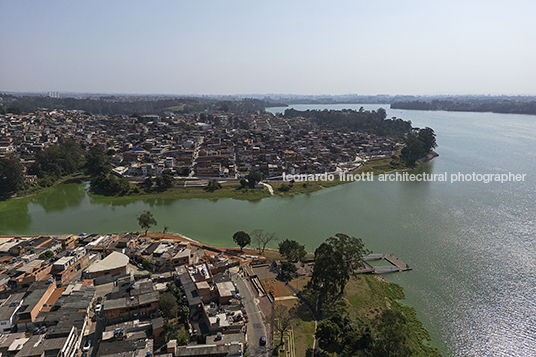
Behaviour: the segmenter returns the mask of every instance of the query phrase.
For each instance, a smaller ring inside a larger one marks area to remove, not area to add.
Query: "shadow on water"
[[[86,194],[84,185],[76,183],[69,183],[67,184],[60,184],[55,187],[40,194],[32,198],[30,202],[40,206],[44,209],[46,213],[60,212],[65,210],[68,208],[74,208],[80,206]]]

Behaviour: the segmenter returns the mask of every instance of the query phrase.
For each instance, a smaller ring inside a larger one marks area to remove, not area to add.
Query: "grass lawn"
[[[282,305],[286,306],[290,309],[295,308],[296,317],[292,319],[293,325],[292,324],[295,350],[295,356],[304,356],[307,350],[308,349],[313,347],[314,340],[315,326],[314,319],[307,307],[297,300],[285,300],[281,301],[277,301],[275,306]],[[279,334],[274,327],[274,348],[279,343]]]
[[[376,275],[360,274],[351,279],[345,288],[343,300],[341,307],[345,307],[352,318],[367,318],[372,320],[385,309],[391,309],[400,311],[406,317],[410,331],[409,343],[414,349],[417,356],[439,356],[437,349],[430,347],[425,342],[430,340],[429,332],[424,329],[421,322],[417,319],[415,309],[411,307],[401,304],[399,300],[404,298],[404,294],[402,289],[399,285],[392,283],[387,283]]]

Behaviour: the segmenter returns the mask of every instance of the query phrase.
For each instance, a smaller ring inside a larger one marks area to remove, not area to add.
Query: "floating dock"
[[[364,267],[356,271],[356,273],[376,273],[381,274],[395,272],[407,271],[412,269],[409,265],[403,262],[397,258],[392,254],[382,255],[384,254],[370,254],[363,257],[362,260]],[[391,266],[379,266],[373,267],[366,262],[375,260],[384,260],[391,264]]]

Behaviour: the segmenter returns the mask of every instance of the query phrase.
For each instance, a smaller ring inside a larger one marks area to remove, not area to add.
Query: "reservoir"
[[[0,202],[0,234],[41,234],[126,232],[140,230],[136,218],[143,210],[150,210],[159,224],[151,230],[163,231],[164,227],[201,241],[219,246],[233,246],[232,235],[239,230],[250,231],[259,228],[276,233],[280,239],[296,239],[312,251],[329,236],[342,233],[362,238],[367,248],[376,253],[392,253],[411,266],[413,271],[385,275],[386,279],[402,285],[406,294],[405,303],[416,308],[418,317],[431,333],[432,343],[446,356],[519,356],[536,355],[536,204],[536,116],[506,114],[393,110],[387,105],[368,105],[364,109],[386,108],[389,118],[395,116],[412,122],[415,127],[432,127],[437,135],[438,157],[410,173],[448,175],[445,181],[365,181],[348,183],[306,195],[287,197],[272,197],[253,202],[228,199],[210,200],[136,200],[88,195],[85,184],[65,184],[31,198]],[[293,105],[294,109],[359,109],[360,105]],[[496,175],[524,175],[523,180],[485,181],[477,177]],[[268,108],[272,113],[282,112],[287,108]]]

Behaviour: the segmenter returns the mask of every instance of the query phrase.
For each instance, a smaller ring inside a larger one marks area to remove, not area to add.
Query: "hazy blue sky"
[[[53,1],[0,0],[0,91],[61,91],[123,93],[210,94],[284,93],[317,94],[536,94],[536,0],[485,1],[461,0],[437,0],[257,1],[248,0],[146,1]]]

